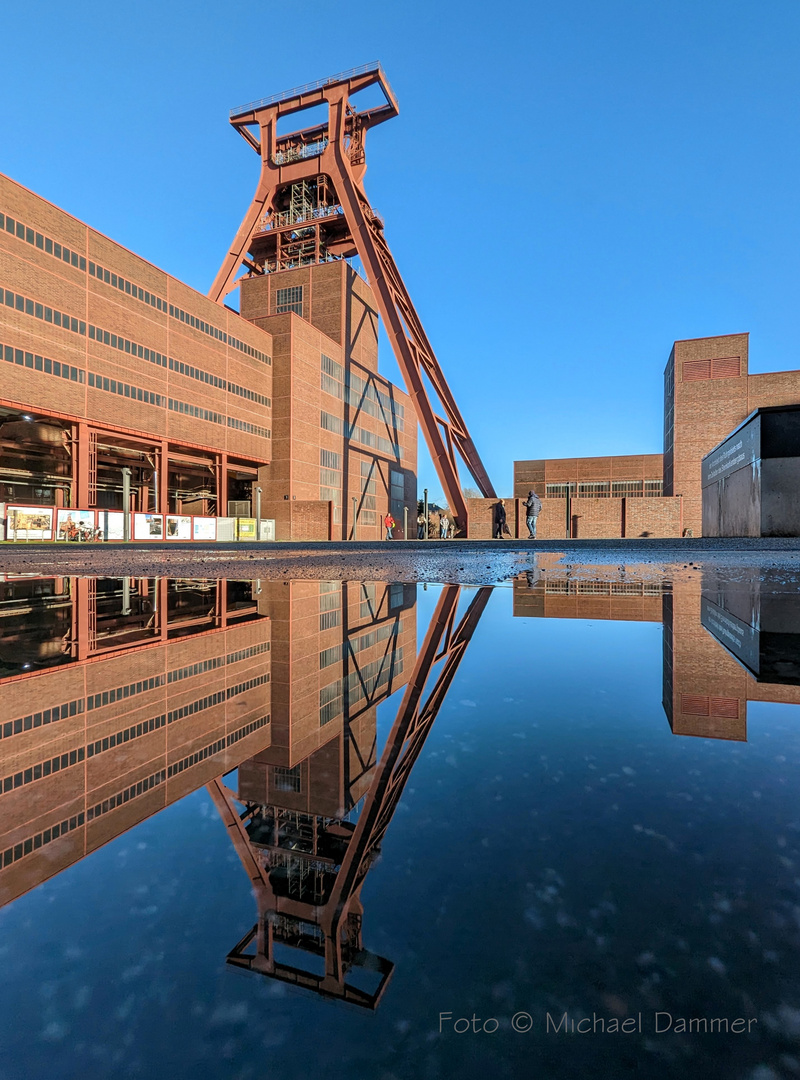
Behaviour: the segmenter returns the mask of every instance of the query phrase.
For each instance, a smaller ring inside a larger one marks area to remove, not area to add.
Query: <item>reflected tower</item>
[[[241,768],[238,797],[220,779],[208,787],[253,887],[259,920],[228,955],[231,964],[367,1008],[376,1008],[391,976],[394,964],[363,947],[361,889],[407,782],[492,589],[479,589],[463,616],[458,617],[460,586],[445,586],[406,685],[403,698],[379,761],[358,755],[361,771],[347,771],[335,795],[324,767],[315,769],[314,754],[298,768],[296,796],[301,794],[304,781],[308,783],[307,811],[298,815],[289,810],[285,793],[275,789],[287,781],[286,772],[272,775],[271,786],[260,791],[273,797],[270,804],[251,799],[254,762]],[[355,666],[351,643],[364,631],[359,627],[357,637],[341,635],[343,660],[341,717],[345,729],[368,709],[372,714],[371,729],[374,733],[375,692],[382,699],[391,693],[391,682],[367,683]],[[344,754],[339,759],[342,770],[351,769],[352,761]],[[397,651],[398,634],[386,637]],[[363,593],[356,594],[363,615]],[[332,804],[344,795],[335,813]],[[327,704],[320,693],[320,711]]]

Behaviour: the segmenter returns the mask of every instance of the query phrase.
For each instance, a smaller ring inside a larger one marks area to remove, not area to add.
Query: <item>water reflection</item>
[[[16,1047],[21,1075],[37,1075],[37,1048],[76,1028],[58,1076],[169,1071],[172,1076],[260,1075],[267,1050],[283,1080],[304,1076],[480,1076],[501,1062],[507,1075],[616,1075],[679,1076],[769,1077],[765,1063],[792,1059],[800,1028],[798,830],[792,794],[800,747],[791,722],[747,726],[750,703],[800,703],[800,604],[795,583],[770,572],[693,571],[660,578],[631,568],[566,567],[546,559],[498,590],[357,582],[233,582],[24,578],[0,582],[0,893],[5,930],[0,946],[21,1029],[36,1036],[40,1008],[49,1018],[41,1036]],[[746,1043],[641,1040],[557,1043],[543,1028],[545,1014],[633,1016],[649,1009],[684,1015],[760,1016]],[[439,1011],[504,1017],[504,1044],[439,1038]],[[525,1009],[539,1025],[526,1042],[514,1039],[509,1017]],[[158,852],[134,871],[132,852],[143,835]],[[74,922],[91,926],[78,941],[64,941]],[[322,997],[360,1007],[335,1010]],[[313,1029],[325,1051],[306,1044]]]
[[[733,576],[712,567],[674,582],[650,579],[610,580],[608,573],[594,578],[583,568],[577,571],[544,564],[514,580],[514,616],[518,617],[653,622],[663,625],[663,706],[673,734],[747,741],[747,701],[762,701],[800,704],[800,598],[796,585],[779,572],[757,568]]]

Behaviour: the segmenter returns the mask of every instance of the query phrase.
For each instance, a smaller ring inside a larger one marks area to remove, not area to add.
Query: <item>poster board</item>
[[[88,541],[94,539],[95,519],[95,512],[91,510],[84,510],[61,508],[56,510],[56,541]]]
[[[153,514],[134,513],[134,540],[159,540],[163,539],[163,515]]]
[[[172,515],[166,515],[166,531],[165,538],[169,540],[189,540],[193,539],[192,522],[191,516]]]
[[[216,540],[217,534],[217,526],[216,519],[207,517],[193,517],[193,540]]]
[[[237,539],[236,530],[236,518],[230,517],[222,517],[217,519],[217,530],[216,539],[219,541],[234,541]]]
[[[124,515],[122,511],[97,510],[97,526],[100,540],[117,541],[122,541],[124,538]]]
[[[54,509],[50,507],[37,507],[8,505],[7,510],[7,539],[12,540],[26,539],[31,540],[53,540],[53,519]]]
[[[238,518],[238,540],[256,540],[256,518]]]

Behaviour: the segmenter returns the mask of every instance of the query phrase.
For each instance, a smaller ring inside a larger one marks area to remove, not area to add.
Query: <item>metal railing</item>
[[[379,62],[375,61],[331,76],[324,79],[308,83],[246,104],[231,110],[229,115],[231,119],[251,111],[293,99],[309,92],[359,76],[376,72],[380,72],[387,89],[389,85]]]
[[[281,165],[310,158],[322,154],[328,145],[328,138],[323,138],[312,143],[296,146],[289,146],[286,150],[278,151],[272,156],[272,160],[275,165]]]
[[[299,214],[293,214],[289,211],[275,213],[271,217],[262,219],[258,227],[258,231],[268,231],[273,229],[296,225],[332,216],[343,215],[344,211],[340,204],[332,204],[313,209]]]

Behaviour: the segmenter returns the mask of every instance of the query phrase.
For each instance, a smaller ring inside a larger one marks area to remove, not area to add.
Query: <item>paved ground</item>
[[[623,570],[647,577],[694,573],[707,564],[752,570],[756,568],[780,569],[790,576],[800,572],[800,539],[695,539],[535,541],[437,541],[274,543],[211,543],[143,542],[97,544],[37,543],[0,544],[0,573],[51,576],[160,576],[197,578],[330,579],[489,583],[507,579],[535,565],[537,553],[561,554],[560,566],[578,569],[590,565],[604,568],[603,575],[613,577]]]

